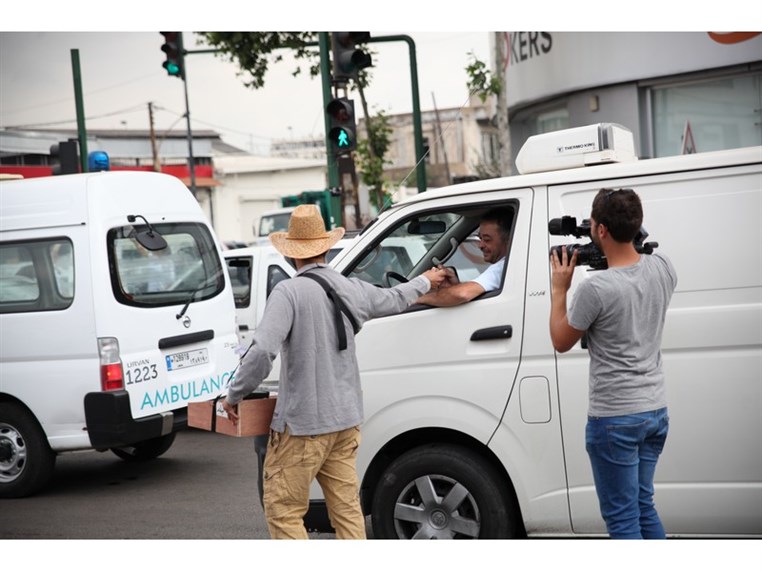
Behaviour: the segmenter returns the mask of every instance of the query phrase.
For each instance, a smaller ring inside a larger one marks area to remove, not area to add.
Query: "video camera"
[[[589,266],[593,270],[602,270],[608,267],[606,256],[594,243],[565,245],[570,258],[576,250],[577,253],[576,266]],[[579,226],[575,217],[569,216],[565,216],[550,220],[548,226],[550,234],[555,236],[572,235],[577,238],[590,237],[591,224],[589,219],[584,219]],[[633,240],[633,244],[637,252],[641,254],[651,254],[654,248],[659,247],[657,242],[643,242],[649,235],[642,225]],[[561,259],[563,246],[555,246],[550,249],[551,256],[555,251]]]

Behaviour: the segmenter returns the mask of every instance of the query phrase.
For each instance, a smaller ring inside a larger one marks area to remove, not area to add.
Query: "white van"
[[[255,238],[254,244],[259,245],[265,245],[269,244],[268,235],[273,232],[287,231],[291,214],[296,207],[283,207],[264,211],[254,226],[253,231]]]
[[[248,347],[251,343],[254,331],[263,315],[267,297],[277,283],[294,275],[297,270],[270,244],[255,246],[224,251],[223,254],[230,278],[235,302],[238,337],[242,348]]]
[[[0,182],[0,497],[19,497],[34,493],[46,484],[53,471],[57,453],[85,449],[109,450],[128,460],[152,459],[164,453],[172,444],[176,432],[186,426],[188,402],[219,395],[237,364],[234,304],[218,242],[195,198],[177,178],[162,174],[126,171],[93,173]]]
[[[669,536],[762,536],[762,224],[762,147],[644,160],[635,158],[631,132],[613,125],[596,125],[530,138],[518,158],[521,175],[469,183],[419,194],[386,210],[332,264],[346,276],[360,276],[387,244],[408,242],[427,247],[408,267],[387,267],[385,283],[397,273],[408,279],[431,267],[438,260],[450,264],[457,245],[473,234],[484,211],[503,206],[512,212],[511,240],[502,287],[466,304],[449,308],[413,307],[404,313],[367,322],[356,338],[366,414],[357,462],[364,511],[371,516],[374,538],[490,538],[605,535],[584,440],[588,395],[588,351],[580,344],[563,355],[555,353],[549,336],[550,294],[550,247],[589,240],[549,234],[549,220],[569,216],[588,219],[593,198],[600,188],[633,188],[642,198],[648,238],[673,261],[679,280],[666,320],[662,346],[672,427],[656,473],[656,504]],[[321,490],[315,483],[307,522],[315,530],[324,506]],[[590,272],[577,270],[570,296]]]

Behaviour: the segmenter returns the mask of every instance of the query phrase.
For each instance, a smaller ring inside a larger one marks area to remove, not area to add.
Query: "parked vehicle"
[[[128,462],[156,458],[169,449],[177,431],[187,426],[186,402],[220,394],[237,362],[234,297],[221,262],[221,248],[198,203],[178,179],[162,174],[124,171],[93,173],[0,182],[0,463],[0,497],[20,497],[39,491],[51,478],[58,453],[83,449],[110,450]]]
[[[255,241],[256,245],[264,245],[269,244],[268,237],[271,232],[288,231],[288,224],[291,214],[295,207],[284,207],[273,209],[263,212],[258,221],[257,225],[254,229]]]
[[[224,251],[223,255],[231,280],[236,310],[236,317],[238,336],[241,346],[245,348],[251,343],[251,337],[263,314],[267,298],[277,283],[294,275],[297,270],[270,244]]]
[[[529,138],[518,156],[519,176],[474,182],[422,193],[389,208],[333,263],[344,275],[363,278],[386,246],[406,244],[405,257],[388,257],[381,269],[381,285],[415,276],[439,261],[449,265],[459,245],[474,233],[483,212],[500,205],[513,212],[510,246],[502,286],[464,305],[447,308],[415,306],[404,313],[367,322],[356,338],[366,414],[357,462],[363,508],[370,515],[375,538],[492,538],[605,535],[584,440],[588,395],[588,354],[582,343],[563,355],[555,353],[547,330],[550,311],[550,247],[588,240],[549,234],[549,220],[569,216],[588,219],[593,198],[600,188],[634,188],[642,199],[649,238],[673,261],[679,281],[667,316],[662,345],[671,423],[669,438],[656,473],[656,503],[669,536],[762,537],[762,325],[762,224],[762,146],[637,161],[632,134],[619,126],[601,124]],[[327,524],[321,489],[313,485],[308,525],[319,530]],[[590,273],[578,269],[569,296]]]

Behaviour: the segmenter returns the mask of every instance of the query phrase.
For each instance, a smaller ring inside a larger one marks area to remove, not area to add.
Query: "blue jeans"
[[[590,459],[601,512],[611,538],[622,539],[665,539],[665,532],[653,501],[655,468],[667,437],[669,422],[667,407],[658,410],[630,415],[611,417],[589,417],[586,429],[586,448]]]

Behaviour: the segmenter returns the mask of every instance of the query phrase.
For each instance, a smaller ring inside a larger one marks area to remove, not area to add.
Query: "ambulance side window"
[[[54,238],[42,240],[0,244],[0,313],[10,313],[61,310],[68,308],[72,304],[74,293],[74,263],[72,243],[67,238]]]

